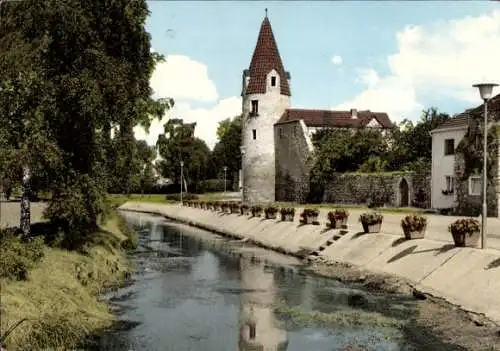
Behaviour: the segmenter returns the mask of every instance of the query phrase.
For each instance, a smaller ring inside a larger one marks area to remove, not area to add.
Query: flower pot
[[[417,239],[423,239],[425,236],[426,228],[421,229],[423,230],[413,230],[415,231],[407,230],[403,230],[405,238],[408,240]]]
[[[305,224],[313,224],[313,223],[317,222],[318,218],[317,214],[316,216],[305,216]]]
[[[339,219],[330,220],[329,227],[333,229],[342,229],[344,225],[345,227],[347,224],[347,218]]]
[[[282,221],[286,221],[293,222],[294,218],[294,216],[290,214],[286,214],[288,215],[282,215],[281,218]]]
[[[268,219],[275,219],[277,218],[277,214],[276,213],[270,214],[272,213],[269,213],[265,215],[265,218]]]
[[[459,232],[461,233],[452,232],[452,236],[456,247],[477,247],[478,242],[480,238],[480,231],[476,231],[476,232],[469,233]]]
[[[379,233],[381,229],[382,222],[378,222],[380,223],[369,224],[365,223],[362,223],[363,229],[365,233]]]

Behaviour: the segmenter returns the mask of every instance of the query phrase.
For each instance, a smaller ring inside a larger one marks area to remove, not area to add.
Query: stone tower
[[[241,286],[244,291],[240,296],[240,316],[239,351],[263,350],[268,351],[286,351],[288,347],[287,331],[283,329],[281,323],[275,318],[273,309],[276,296],[276,290],[273,272],[266,272],[264,262],[252,263],[250,257],[242,257],[240,262],[241,280]]]
[[[243,119],[242,138],[242,171],[243,201],[249,203],[275,202],[275,179],[276,171],[274,129],[274,125],[290,105],[290,74],[285,71],[267,14],[266,8],[266,15],[261,26],[257,42],[249,68],[243,71],[242,94],[242,115]]]

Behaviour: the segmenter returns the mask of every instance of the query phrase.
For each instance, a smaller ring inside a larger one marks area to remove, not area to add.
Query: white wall
[[[434,131],[432,135],[432,156],[431,191],[431,207],[436,209],[453,207],[456,200],[456,188],[452,195],[443,195],[441,191],[446,189],[446,176],[454,176],[455,155],[445,155],[445,139],[454,139],[454,146],[456,148],[465,135],[467,128],[465,127]],[[455,178],[455,187],[457,181]]]

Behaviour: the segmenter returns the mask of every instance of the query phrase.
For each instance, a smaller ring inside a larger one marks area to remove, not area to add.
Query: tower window
[[[279,136],[281,140],[283,137],[283,132],[282,128],[279,128]]]
[[[257,116],[258,114],[258,100],[252,100],[251,103],[251,115],[253,116]]]
[[[275,87],[276,85],[276,78],[277,77],[273,76],[271,78],[271,86]]]
[[[253,140],[256,140],[256,129],[253,129],[252,132]]]

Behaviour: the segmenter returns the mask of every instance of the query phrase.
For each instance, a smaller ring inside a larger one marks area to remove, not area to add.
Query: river
[[[130,258],[136,263],[130,283],[105,297],[118,314],[123,328],[108,332],[99,341],[99,350],[190,351],[236,351],[259,350],[317,351],[346,350],[419,350],[406,337],[401,325],[413,313],[414,303],[411,297],[368,293],[332,280],[315,276],[304,272],[298,260],[249,245],[243,242],[227,239],[154,216],[132,213],[123,213],[129,225],[140,233],[140,245]]]

